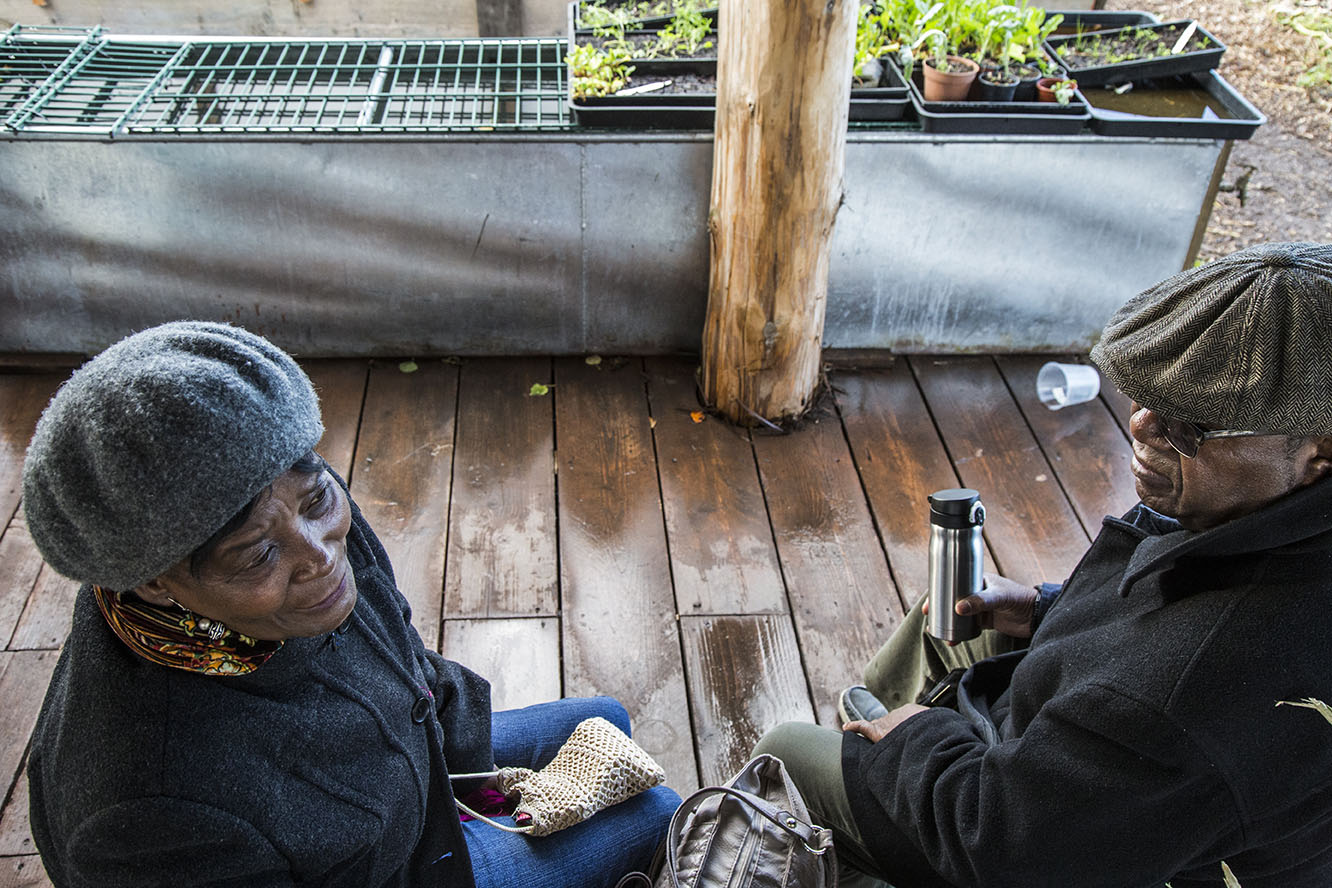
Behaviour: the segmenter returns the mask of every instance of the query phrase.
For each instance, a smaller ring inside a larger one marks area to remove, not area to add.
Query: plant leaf
[[[1300,701],[1277,701],[1276,706],[1289,705],[1304,708],[1312,709],[1318,712],[1332,725],[1332,706],[1322,701],[1315,698],[1310,697]]]
[[[549,394],[549,386],[539,383],[533,383],[527,394],[532,397],[543,396]]]
[[[695,424],[701,423],[706,419],[706,415],[702,410],[690,411],[690,417]]]
[[[398,368],[402,373],[410,373],[414,372],[419,368],[416,362],[409,360],[399,363]]]
[[[585,362],[587,365],[596,366],[602,362],[601,356],[597,355],[590,355],[585,358]]]
[[[1222,861],[1221,866],[1225,884],[1229,888],[1241,888],[1240,882],[1234,875],[1226,862]]]

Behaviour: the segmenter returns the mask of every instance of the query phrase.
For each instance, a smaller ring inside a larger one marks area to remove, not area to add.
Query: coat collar
[[[1241,556],[1259,553],[1294,554],[1332,549],[1332,479],[1325,479],[1288,495],[1261,509],[1205,531],[1198,532],[1162,527],[1163,532],[1148,536],[1135,548],[1119,586],[1119,595],[1127,596],[1132,586],[1145,577],[1185,558],[1209,558]],[[1142,527],[1141,511],[1147,508],[1140,503],[1125,518],[1136,526]]]

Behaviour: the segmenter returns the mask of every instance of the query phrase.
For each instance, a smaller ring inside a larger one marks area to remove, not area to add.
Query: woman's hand
[[[1038,590],[993,573],[986,573],[984,587],[980,592],[963,599],[956,604],[955,609],[958,614],[964,616],[976,615],[982,627],[996,630],[1005,635],[1016,638],[1031,638],[1035,605],[1039,596]]]
[[[843,731],[850,731],[859,734],[872,742],[877,742],[912,716],[920,712],[926,711],[927,707],[913,703],[908,703],[896,709],[892,710],[885,715],[871,721],[858,720],[849,722],[843,725]]]

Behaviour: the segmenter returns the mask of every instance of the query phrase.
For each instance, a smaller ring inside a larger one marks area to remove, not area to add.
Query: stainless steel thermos
[[[934,637],[948,641],[964,641],[980,635],[980,624],[975,616],[958,616],[953,607],[960,600],[981,590],[983,582],[982,529],[986,513],[976,490],[964,488],[938,490],[929,497],[931,530],[929,547],[927,632]]]

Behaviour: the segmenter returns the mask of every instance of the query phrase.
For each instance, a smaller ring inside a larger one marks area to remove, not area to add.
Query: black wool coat
[[[1222,884],[1222,860],[1246,888],[1327,888],[1332,885],[1332,725],[1311,709],[1276,704],[1311,697],[1332,701],[1332,484],[1325,480],[1260,510],[1203,533],[1191,533],[1139,505],[1122,519],[1109,518],[1026,650],[981,662],[964,679],[965,697],[978,707],[975,720],[953,710],[933,709],[914,716],[875,745],[852,733],[843,740],[843,777],[861,832],[888,877],[898,888],[1052,886],[1132,888],[1170,883],[1175,888]]]
[[[252,674],[233,677],[208,676],[152,664],[132,653],[108,628],[88,588],[78,594],[71,634],[60,657],[35,730],[29,765],[31,827],[48,874],[55,885],[141,888],[148,886],[290,886],[472,886],[471,868],[447,774],[488,770],[492,762],[489,683],[426,648],[410,622],[410,607],[397,589],[386,553],[354,505],[347,550],[360,594],[352,615],[338,631],[321,637],[292,639]]]

